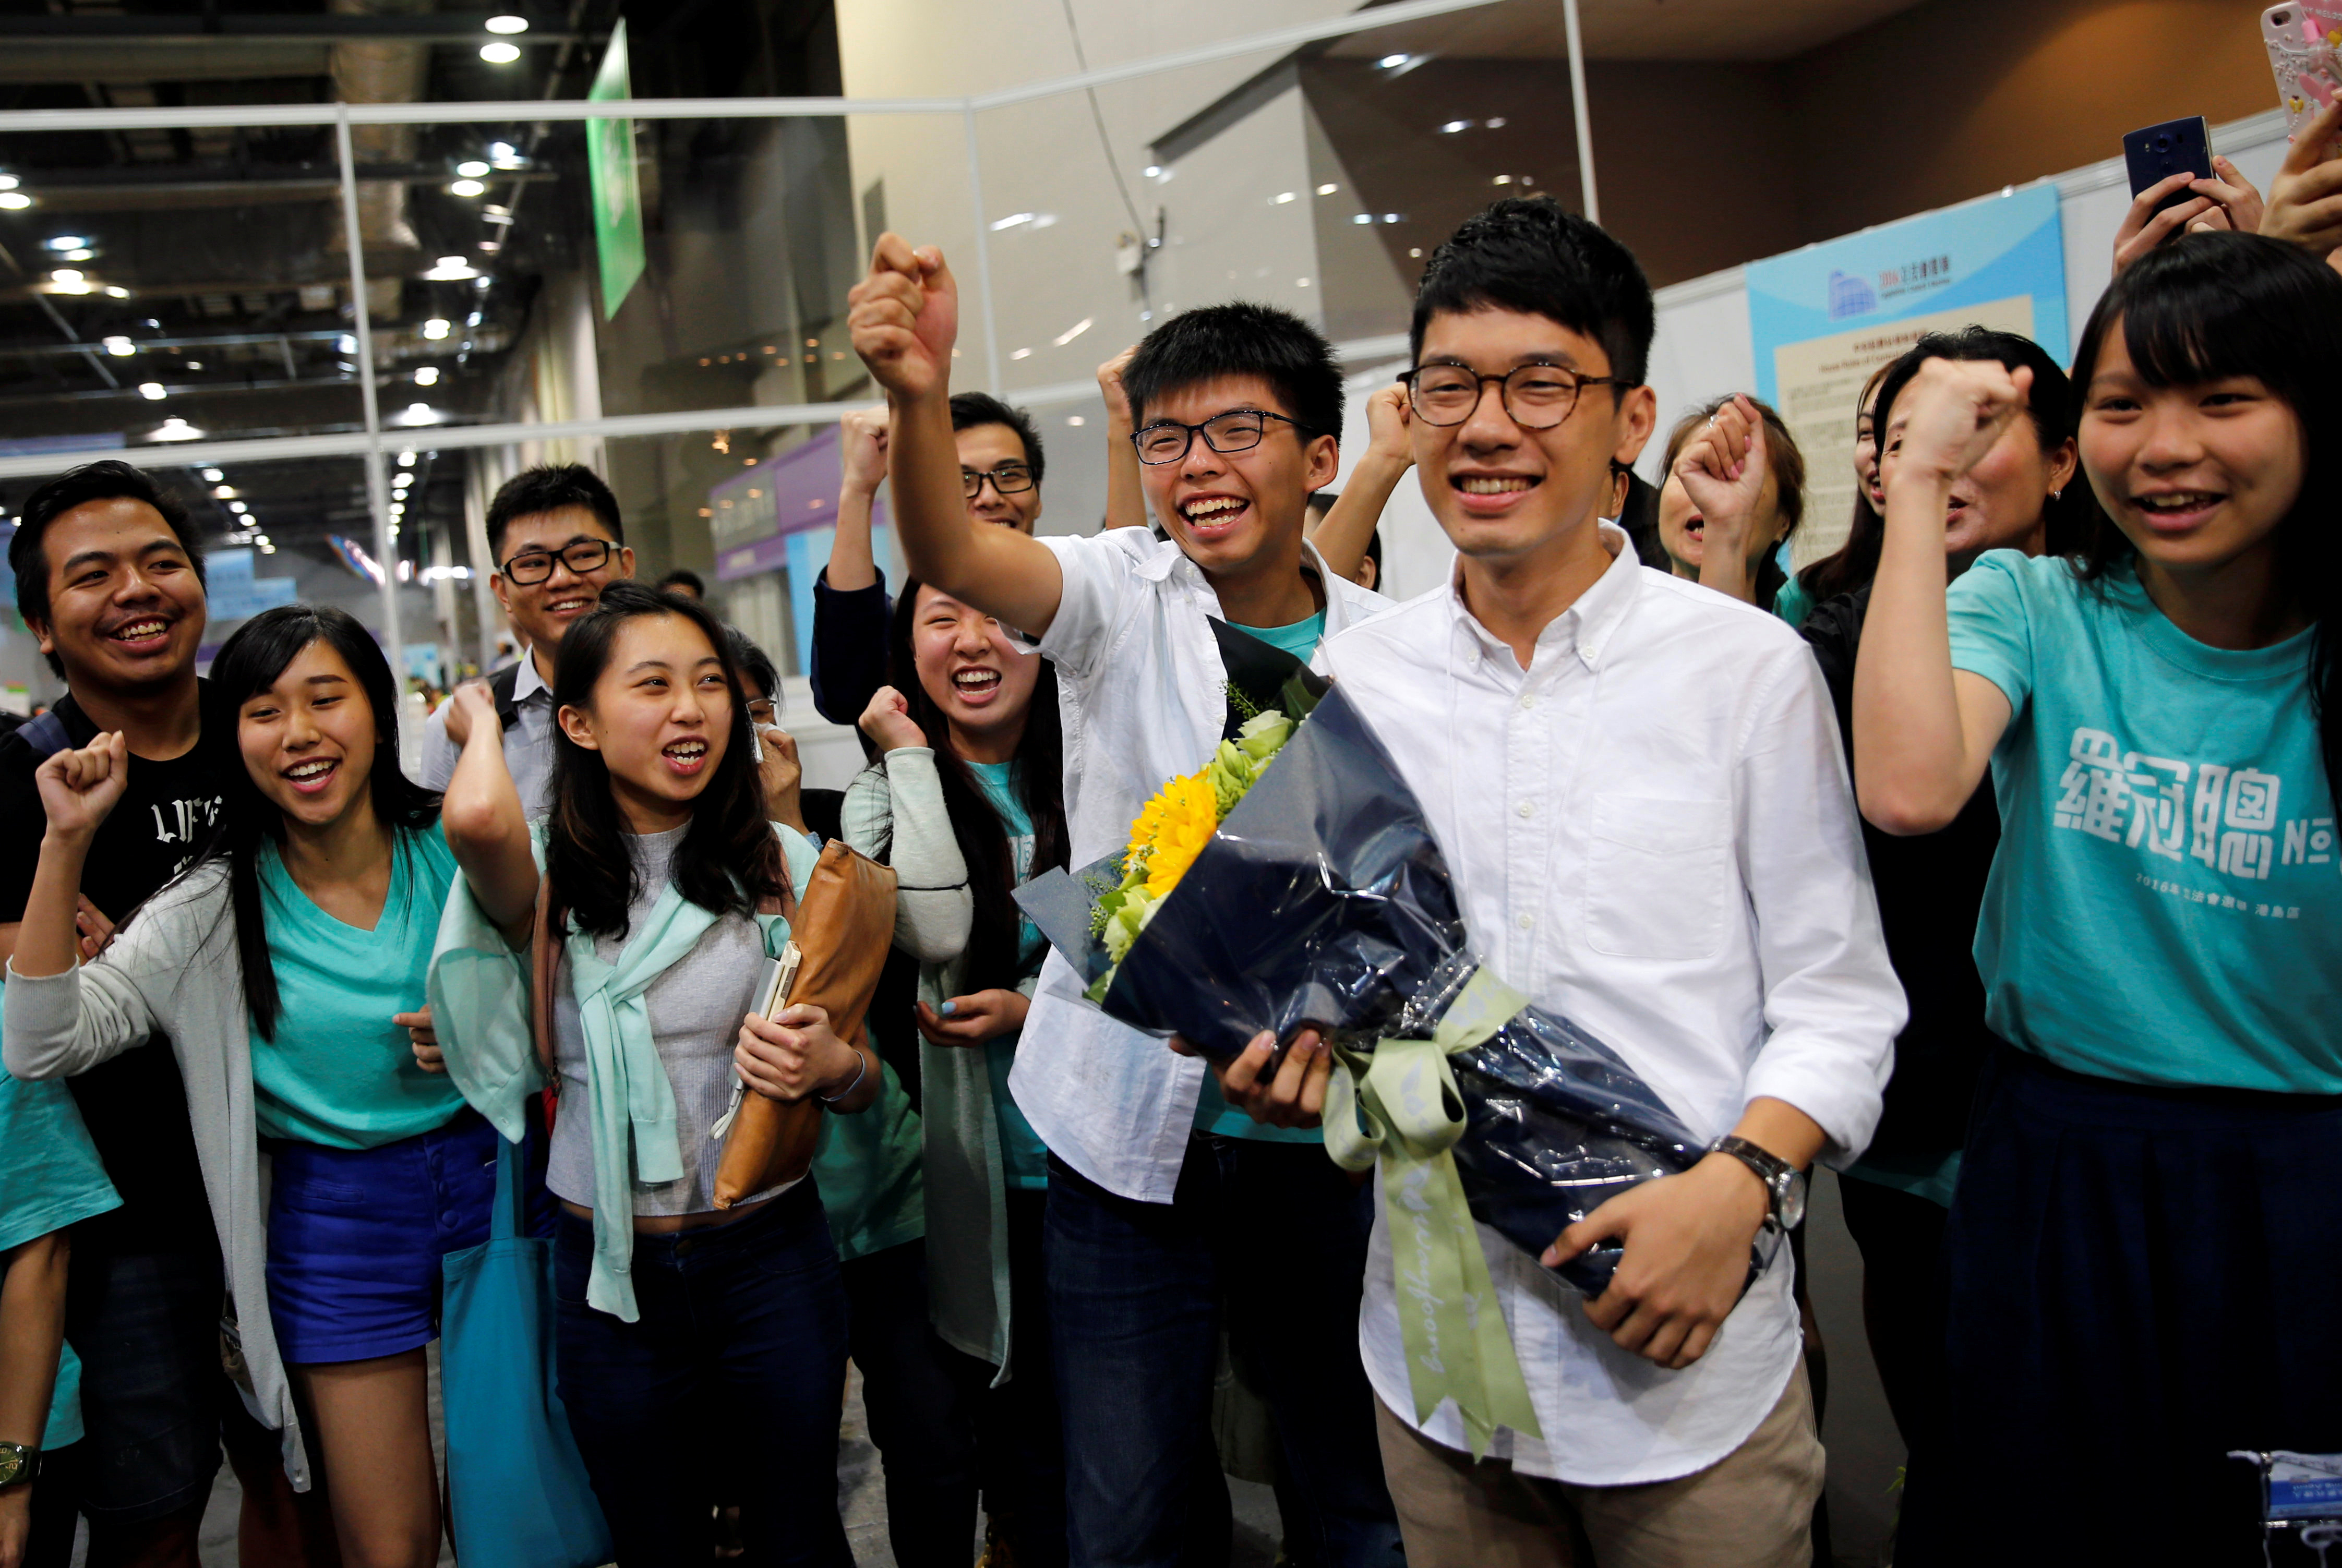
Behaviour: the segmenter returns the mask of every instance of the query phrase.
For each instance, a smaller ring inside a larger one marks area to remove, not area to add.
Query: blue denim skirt
[[[443,1255],[486,1241],[495,1183],[497,1134],[479,1114],[467,1109],[435,1131],[368,1150],[343,1150],[294,1141],[274,1141],[266,1274],[275,1330],[283,1360],[292,1363],[346,1362],[395,1354],[425,1345],[437,1335]]]

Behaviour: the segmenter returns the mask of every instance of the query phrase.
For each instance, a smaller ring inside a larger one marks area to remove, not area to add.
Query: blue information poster
[[[1794,543],[1799,566],[1834,551],[1842,542],[1855,495],[1851,465],[1857,399],[1870,374],[1927,332],[1954,331],[1970,323],[2032,336],[2063,365],[2070,355],[2058,191],[2046,182],[1924,215],[1749,265],[1745,274],[1758,394],[1778,409],[1803,452],[1809,478],[1805,524]]]

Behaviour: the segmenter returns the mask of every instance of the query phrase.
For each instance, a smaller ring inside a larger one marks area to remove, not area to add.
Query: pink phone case
[[[2287,113],[2289,137],[2298,135],[2305,125],[2342,94],[2342,55],[2337,53],[2342,43],[2342,0],[2289,0],[2263,11],[2260,26],[2281,104]]]

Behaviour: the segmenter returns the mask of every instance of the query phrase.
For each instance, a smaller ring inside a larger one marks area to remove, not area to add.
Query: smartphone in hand
[[[2292,0],[2267,7],[2261,15],[2261,28],[2280,103],[2287,114],[2289,139],[2298,135],[2304,125],[2342,94],[2342,55],[2337,55],[2337,45],[2342,45],[2342,0]]]
[[[2153,125],[2125,134],[2123,143],[2130,189],[2134,196],[2158,182],[2184,171],[2206,179],[2214,178],[2207,121],[2199,115]],[[2194,193],[2183,186],[2157,203],[2157,212],[2196,198]]]

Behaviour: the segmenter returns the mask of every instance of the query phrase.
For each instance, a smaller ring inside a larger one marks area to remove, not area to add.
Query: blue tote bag
[[[489,1242],[445,1255],[441,1371],[454,1542],[460,1560],[486,1568],[596,1568],[614,1560],[615,1549],[554,1383],[554,1313],[552,1242],[524,1235],[519,1147],[500,1140],[495,1206]]]

